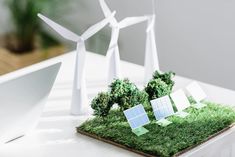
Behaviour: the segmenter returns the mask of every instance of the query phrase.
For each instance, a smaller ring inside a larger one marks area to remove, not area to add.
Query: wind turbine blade
[[[146,21],[150,18],[147,16],[142,16],[138,17],[128,17],[122,20],[119,24],[119,28],[124,28],[135,24],[143,22],[144,21]]]
[[[92,26],[85,31],[81,37],[85,40],[86,40],[95,34],[108,24],[110,21],[114,16],[116,12],[115,10],[111,15],[103,20]]]
[[[112,13],[110,9],[105,1],[106,0],[99,0],[100,5],[105,16],[106,17],[110,16]],[[115,17],[110,21],[111,25],[114,25],[118,23],[116,19],[115,18]]]
[[[62,26],[58,24],[46,17],[41,14],[38,14],[39,19],[40,18],[46,23],[53,29],[63,37],[66,39],[76,42],[78,41],[80,37],[76,34],[70,31]]]
[[[105,16],[106,17],[108,17],[111,13],[112,15],[112,13],[107,4],[105,1],[106,0],[99,0],[100,5]]]

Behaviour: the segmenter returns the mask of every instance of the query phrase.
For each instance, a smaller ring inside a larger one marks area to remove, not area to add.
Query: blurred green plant
[[[26,53],[32,51],[35,47],[38,43],[42,48],[47,48],[51,46],[58,45],[59,43],[56,39],[43,30],[42,27],[41,21],[37,18],[37,13],[42,12],[43,12],[49,8],[55,8],[55,6],[58,2],[56,4],[54,0],[5,0],[5,4],[9,9],[10,14],[13,21],[15,31],[11,33],[6,36],[5,41],[6,39],[5,44],[6,48],[15,53],[21,54],[22,53]]]

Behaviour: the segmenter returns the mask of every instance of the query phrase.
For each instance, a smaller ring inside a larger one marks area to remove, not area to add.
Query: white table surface
[[[40,63],[34,66],[41,66],[53,62],[62,61],[62,66],[56,81],[38,125],[36,129],[26,136],[13,142],[4,145],[0,147],[0,157],[81,157],[93,157],[91,156],[100,157],[137,157],[138,155],[112,145],[104,143],[76,133],[75,127],[79,126],[88,117],[84,116],[71,116],[69,112],[71,96],[75,53],[72,52],[56,58]],[[233,127],[232,129],[198,147],[181,156],[200,157],[235,157],[235,130]],[[86,72],[89,98],[93,98],[98,92],[106,89],[106,76],[107,72],[105,57],[92,53],[88,53],[87,56],[87,74]],[[234,91],[199,82],[207,94],[209,100],[220,103],[228,104],[232,105],[235,104],[235,91]],[[123,72],[123,76],[127,77],[141,87],[143,84],[144,68],[141,66],[126,62],[122,62],[121,64]],[[191,80],[177,76],[175,79],[176,82],[175,89],[185,87]]]

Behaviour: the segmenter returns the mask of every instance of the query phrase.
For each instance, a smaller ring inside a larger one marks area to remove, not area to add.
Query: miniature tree
[[[109,114],[110,109],[111,109],[113,104],[111,98],[111,96],[109,92],[102,92],[97,95],[99,96],[97,96],[92,100],[91,105],[92,109],[94,109],[94,115],[104,118],[105,117]]]
[[[159,71],[155,71],[153,75],[153,79],[160,79],[165,82],[169,87],[170,85],[171,90],[172,89],[174,85],[174,81],[172,79],[175,75],[175,73],[170,71],[171,72],[161,73]]]
[[[154,79],[150,80],[146,87],[145,88],[146,93],[148,93],[148,97],[150,101],[151,100],[162,97],[162,96],[169,95],[171,92],[172,87],[167,84],[159,78],[158,79]]]
[[[141,91],[137,88],[135,84],[131,83],[128,79],[123,79],[125,80],[116,79],[110,86],[112,99],[114,103],[117,103],[120,108],[121,111],[125,110],[139,104],[143,104],[143,105],[147,103],[148,97],[147,93],[145,91]]]

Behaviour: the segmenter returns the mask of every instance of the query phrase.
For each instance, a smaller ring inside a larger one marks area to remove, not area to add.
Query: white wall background
[[[164,71],[173,70],[179,75],[185,76],[206,82],[235,90],[235,83],[233,83],[235,79],[235,64],[234,60],[235,54],[235,0],[157,0],[157,14],[156,35],[161,69]],[[67,27],[78,33],[84,31],[87,27],[103,18],[102,12],[99,6],[98,0],[78,0],[70,6],[71,13],[64,15],[55,16],[54,18],[57,22],[62,23]],[[144,58],[145,30],[146,24],[141,24],[122,31],[120,36],[121,58],[125,60],[139,64],[144,64]],[[120,20],[127,16],[133,16],[147,14],[151,13],[151,0],[106,0],[112,10],[117,10],[116,17]],[[104,54],[107,49],[110,35],[110,30],[107,26],[105,29],[94,37],[87,43],[89,50]],[[1,4],[0,9],[0,33],[4,32],[8,27],[6,23],[8,23],[6,10]],[[67,2],[66,0],[57,1],[58,3]],[[52,33],[58,36],[53,31]]]
[[[161,67],[165,70],[171,69],[175,71],[179,74],[228,88],[235,89],[235,84],[234,82],[235,76],[234,72],[235,68],[234,56],[235,57],[235,0],[179,0],[175,1],[169,0],[159,0],[158,11],[157,38],[159,54],[160,54]]]

